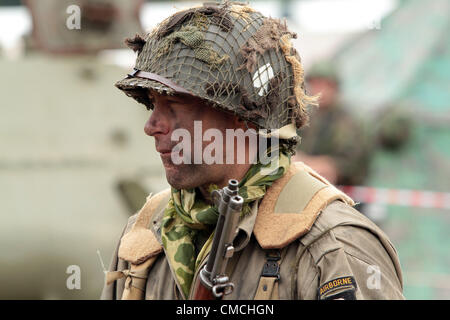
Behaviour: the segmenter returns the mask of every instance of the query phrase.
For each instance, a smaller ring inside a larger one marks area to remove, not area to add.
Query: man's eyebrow
[[[165,100],[167,103],[172,104],[189,104],[192,103],[188,100],[181,97],[167,96]]]
[[[186,100],[182,98],[184,97],[176,96],[167,95],[166,98],[168,100],[183,101],[184,101]]]
[[[163,95],[165,99],[171,102],[184,102],[186,101],[186,97],[181,96],[177,95],[169,95],[165,94],[167,95]],[[149,90],[148,96],[151,101],[154,101],[155,99],[155,95],[150,91]]]

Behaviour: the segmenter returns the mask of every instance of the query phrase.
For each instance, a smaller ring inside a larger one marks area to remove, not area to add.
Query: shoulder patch
[[[353,276],[346,276],[344,277],[340,277],[329,281],[323,284],[318,290],[318,298],[327,300],[340,299],[344,298],[346,300],[355,300],[355,291],[357,287],[356,282]],[[336,294],[328,295],[330,293],[336,292],[338,291],[340,292]],[[343,288],[348,289],[344,291],[339,291]],[[353,293],[349,292],[352,291]]]
[[[321,299],[322,300],[356,300],[356,296],[355,289],[349,289],[333,295],[331,295]]]
[[[159,207],[164,204],[165,200],[170,194],[170,189],[166,189],[152,197],[148,197],[147,201],[137,215],[136,220],[129,232],[126,233],[121,239],[118,254],[119,258],[130,262],[134,264],[140,264],[144,262],[148,259],[158,254],[162,251],[162,247],[151,230],[148,228],[152,217]]]
[[[279,249],[284,247],[309,231],[320,213],[328,204],[335,200],[339,199],[351,205],[354,205],[354,201],[337,189],[326,180],[301,162],[292,163],[286,175],[274,182],[267,192],[259,206],[254,229],[254,233],[257,240],[263,249]]]

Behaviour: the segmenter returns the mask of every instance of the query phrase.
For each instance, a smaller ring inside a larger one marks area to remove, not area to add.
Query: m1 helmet
[[[147,92],[149,88],[167,94],[183,93],[199,97],[207,102],[213,107],[236,114],[242,119],[255,124],[258,129],[277,130],[280,138],[298,141],[296,130],[304,125],[308,119],[306,109],[309,104],[316,104],[316,99],[307,95],[304,87],[303,70],[299,56],[291,43],[291,38],[296,38],[296,34],[288,30],[285,21],[264,16],[249,6],[239,2],[225,2],[223,3],[209,3],[177,12],[163,21],[144,38],[138,35],[131,39],[126,40],[127,45],[138,53],[134,70],[124,79],[117,82],[116,86],[127,94],[148,107],[153,108]]]

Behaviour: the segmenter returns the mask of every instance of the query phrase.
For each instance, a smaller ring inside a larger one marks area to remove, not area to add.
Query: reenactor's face
[[[205,164],[202,158],[201,164],[194,164],[194,159],[195,145],[201,145],[203,150],[212,141],[203,141],[204,132],[211,128],[217,129],[225,135],[225,130],[231,128],[236,128],[237,118],[233,115],[227,114],[211,107],[206,104],[200,99],[192,96],[184,95],[163,95],[151,90],[149,96],[153,103],[153,110],[150,117],[146,123],[144,130],[146,134],[155,138],[155,145],[156,149],[160,154],[161,159],[164,166],[168,183],[175,188],[180,189],[192,188],[219,182],[224,172],[223,164]],[[190,137],[191,163],[174,164],[172,156],[172,152],[176,152],[182,157],[186,149],[180,151],[173,148],[180,143],[181,139],[178,137],[172,141],[172,135],[176,129],[183,129],[189,133]],[[194,120],[196,123],[196,130],[194,133]],[[226,150],[223,149],[224,158]],[[201,128],[199,131],[199,124],[201,124]]]
[[[329,79],[317,77],[318,78],[313,78],[309,80],[307,84],[308,86],[308,90],[311,95],[316,95],[320,94],[319,104],[321,108],[326,108],[332,105],[335,101],[337,97],[338,91],[337,84],[333,81]]]

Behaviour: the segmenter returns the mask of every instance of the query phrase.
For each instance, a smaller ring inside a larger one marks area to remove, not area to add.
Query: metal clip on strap
[[[254,299],[257,300],[279,300],[278,286],[278,282],[280,279],[280,264],[281,256],[280,251],[271,252],[266,252],[266,261],[263,267],[258,285]]]
[[[280,273],[279,275],[280,267],[278,260],[279,261],[281,257],[279,251],[276,251],[276,255],[275,256],[269,253],[266,254],[266,258],[267,260],[263,267],[262,274],[261,272],[261,277],[276,277],[278,281],[280,278]]]
[[[128,77],[133,77],[141,70],[134,68],[133,71],[128,74]]]

